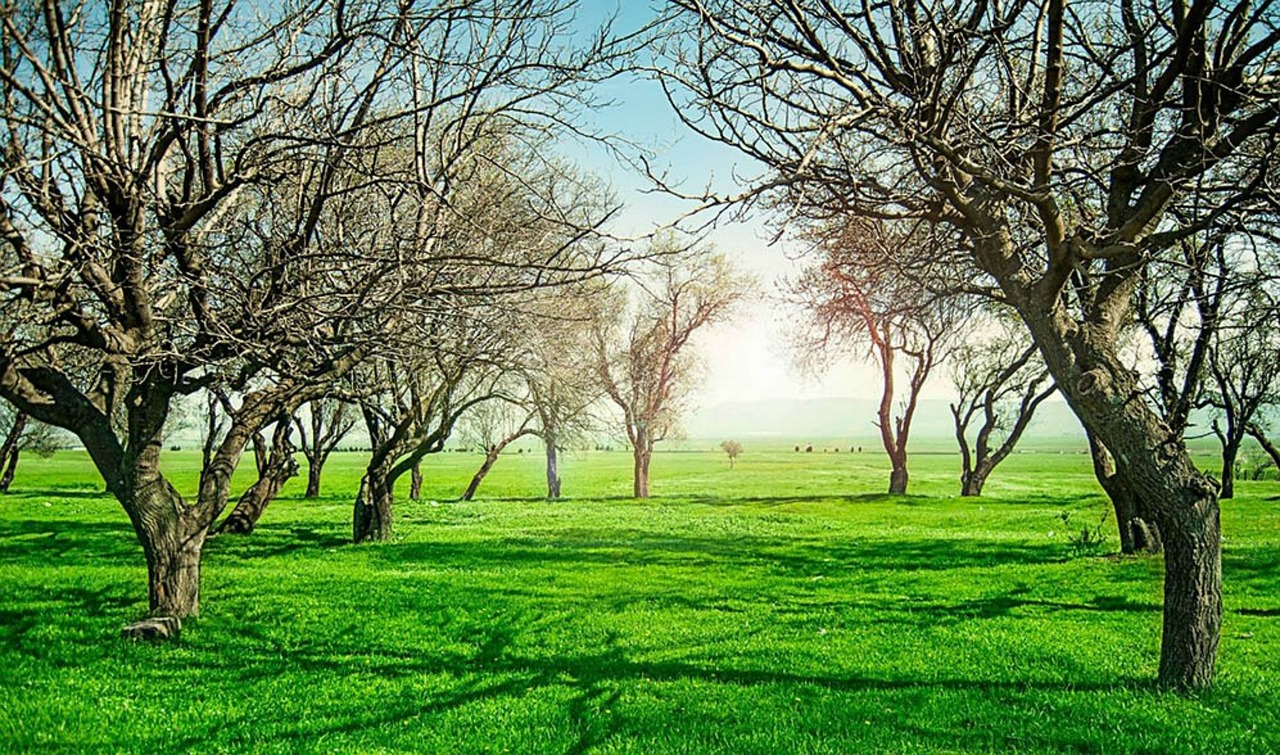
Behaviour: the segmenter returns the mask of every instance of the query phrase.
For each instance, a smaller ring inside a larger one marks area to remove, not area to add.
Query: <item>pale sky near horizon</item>
[[[723,403],[776,399],[843,397],[871,398],[880,396],[880,376],[856,351],[831,361],[831,367],[819,375],[805,375],[795,368],[787,347],[789,326],[803,315],[775,300],[784,278],[797,274],[803,265],[791,259],[797,250],[784,239],[773,245],[763,216],[740,222],[723,222],[710,229],[705,240],[759,280],[763,296],[747,303],[734,321],[709,328],[694,341],[706,365],[704,380],[695,392],[694,403],[709,406]],[[590,111],[594,124],[601,132],[619,134],[655,152],[654,168],[692,192],[710,185],[720,192],[733,193],[740,188],[734,178],[758,176],[762,169],[742,155],[702,137],[681,125],[656,82],[638,78],[612,81],[600,94],[616,104]],[[652,193],[649,181],[599,151],[586,147],[581,159],[583,166],[605,176],[626,206],[613,231],[624,236],[643,234],[675,220],[692,206],[671,196]],[[586,4],[580,22],[588,29],[595,23],[590,12],[599,12],[599,18],[618,8],[618,26],[623,30],[642,24],[651,12],[646,5],[633,2],[622,6],[608,0]],[[943,370],[938,370],[923,392],[928,397],[951,397],[951,388]]]

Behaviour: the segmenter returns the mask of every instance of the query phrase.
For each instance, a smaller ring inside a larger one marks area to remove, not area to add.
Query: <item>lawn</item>
[[[944,454],[915,457],[911,497],[881,496],[888,474],[882,455],[747,450],[733,470],[719,452],[662,453],[655,457],[652,501],[628,501],[630,459],[624,452],[571,454],[562,462],[567,501],[541,501],[539,458],[526,454],[502,459],[474,503],[454,502],[480,459],[454,452],[430,459],[425,501],[399,503],[394,543],[349,546],[350,508],[362,461],[358,454],[337,455],[326,472],[324,498],[303,500],[301,480],[292,481],[252,536],[216,538],[206,549],[201,618],[188,622],[178,643],[151,646],[118,639],[119,626],[145,612],[145,569],[128,523],[80,453],[24,460],[12,493],[0,500],[0,751],[333,751],[626,753],[975,752],[1274,752],[1280,750],[1280,577],[1279,482],[1241,483],[1242,496],[1223,505],[1226,614],[1216,688],[1198,696],[1165,695],[1152,689],[1159,643],[1161,562],[1115,556],[1113,522],[1104,523],[1108,541],[1094,556],[1073,554],[1060,514],[1071,514],[1071,528],[1097,523],[1106,510],[1085,455],[1018,454],[997,472],[984,499],[956,499],[956,458]],[[167,469],[181,489],[195,487],[197,456],[174,453]]]

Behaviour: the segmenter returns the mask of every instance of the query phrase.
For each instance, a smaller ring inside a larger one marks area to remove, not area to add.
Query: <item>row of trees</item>
[[[734,197],[695,196],[709,208],[761,205],[819,250],[820,266],[800,286],[824,345],[861,332],[886,368],[879,426],[894,465],[892,488],[907,487],[906,453],[915,392],[895,416],[892,385],[901,359],[914,390],[941,360],[947,331],[1018,333],[1007,345],[958,359],[999,365],[987,378],[967,370],[955,414],[972,490],[1005,451],[990,435],[1002,395],[1029,410],[1053,382],[1087,429],[1104,487],[1126,506],[1121,531],[1158,533],[1167,567],[1160,681],[1177,689],[1211,684],[1221,621],[1220,484],[1194,467],[1184,442],[1191,410],[1212,393],[1223,408],[1216,430],[1228,449],[1257,429],[1257,386],[1274,384],[1274,372],[1245,354],[1274,352],[1272,254],[1280,96],[1274,72],[1280,29],[1267,3],[987,3],[980,0],[905,0],[876,4],[669,0],[662,23],[639,34],[581,33],[568,0],[407,0],[393,5],[320,0],[266,7],[232,0],[73,6],[42,0],[0,12],[0,114],[5,142],[0,194],[0,395],[22,415],[75,433],[129,517],[147,558],[151,610],[175,617],[197,612],[202,546],[229,502],[231,475],[251,442],[262,474],[241,500],[247,523],[292,471],[292,426],[321,467],[331,428],[348,421],[316,401],[343,401],[365,426],[373,449],[352,514],[355,541],[389,537],[395,483],[439,448],[468,410],[519,395],[566,396],[585,365],[622,414],[635,457],[635,494],[645,496],[653,444],[670,431],[693,331],[729,312],[742,289],[720,262],[698,278],[671,264],[623,294],[604,284],[642,258],[674,250],[621,244],[601,232],[618,208],[597,182],[557,155],[563,144],[613,141],[580,126],[598,83],[633,68],[639,48],[656,51],[652,68],[686,126],[766,167],[759,181]],[[160,471],[166,428],[183,396],[207,397],[205,457],[195,498],[181,496]],[[581,345],[555,335],[557,324],[579,321],[566,297],[610,313]],[[566,423],[554,412],[536,419],[552,450]],[[1138,358],[1134,328],[1152,343]],[[547,481],[559,487],[553,452]]]

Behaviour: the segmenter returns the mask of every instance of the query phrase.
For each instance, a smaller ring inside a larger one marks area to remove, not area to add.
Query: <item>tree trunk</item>
[[[633,497],[639,499],[649,499],[649,467],[652,451],[644,448],[639,448],[634,450],[633,459]]]
[[[1222,453],[1221,484],[1218,496],[1219,500],[1234,498],[1235,471],[1239,445],[1239,440],[1231,440],[1223,444]]]
[[[1277,469],[1280,470],[1280,448],[1270,441],[1261,427],[1255,424],[1251,423],[1246,426],[1246,432],[1253,437],[1272,460]]]
[[[13,424],[0,447],[0,467],[3,471],[0,475],[0,493],[8,493],[11,484],[15,474],[20,452],[19,444],[28,419],[26,414],[19,412],[15,414]]]
[[[976,469],[963,473],[961,480],[962,484],[961,497],[977,497],[981,495],[989,470]]]
[[[1133,485],[1120,474],[1109,451],[1092,434],[1088,434],[1091,455],[1096,478],[1111,501],[1115,515],[1122,553],[1129,555],[1145,553],[1152,554],[1162,552],[1161,532],[1153,514],[1147,510]]]
[[[464,493],[460,496],[460,500],[468,501],[472,500],[476,491],[495,463],[501,451],[501,447],[496,445],[491,447],[487,453],[484,461],[478,470],[474,475]]]
[[[558,500],[561,495],[561,480],[558,474],[558,460],[556,444],[557,440],[554,433],[547,433],[545,439],[547,494],[548,500]]]
[[[307,498],[315,498],[320,495],[321,477],[325,457],[317,456],[308,460],[308,477],[306,490],[304,496]]]
[[[902,495],[906,493],[908,485],[909,479],[908,471],[904,460],[893,459],[893,465],[888,492],[892,495]]]
[[[353,543],[389,541],[392,533],[393,497],[393,481],[388,479],[385,471],[376,469],[367,471],[361,482],[355,503],[353,514]]]
[[[1163,687],[1184,690],[1208,688],[1212,684],[1221,624],[1221,539],[1218,503],[1209,491],[1193,507],[1170,516],[1163,523],[1165,562],[1164,615],[1159,680]]]
[[[19,460],[21,449],[15,446],[9,453],[3,467],[3,471],[0,475],[0,493],[8,493],[16,472],[16,468]],[[0,459],[5,458],[0,455]]]
[[[414,464],[410,473],[410,487],[409,496],[410,500],[417,501],[421,499],[423,483],[423,476],[420,464]]]
[[[157,616],[172,616],[180,619],[199,614],[200,571],[201,557],[207,529],[168,481],[155,474],[144,482],[126,487],[122,492],[137,535],[143,547],[148,569],[148,593],[150,614]]]
[[[258,480],[244,492],[232,511],[216,529],[215,534],[250,534],[267,507],[276,497],[287,481],[299,473],[299,466],[294,456],[296,449],[290,439],[292,426],[287,420],[277,420],[269,452],[265,447],[265,441],[259,433],[255,440],[255,454],[258,464]]]

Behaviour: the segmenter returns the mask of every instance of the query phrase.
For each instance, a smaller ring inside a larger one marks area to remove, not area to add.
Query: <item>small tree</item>
[[[741,443],[735,440],[725,440],[720,444],[720,448],[725,452],[728,458],[731,469],[734,468],[737,458],[742,452],[743,448]]]
[[[954,323],[949,302],[934,297],[917,285],[891,276],[883,261],[891,258],[901,247],[934,243],[913,226],[865,219],[842,218],[811,226],[807,235],[814,242],[819,259],[792,286],[791,293],[810,319],[796,340],[802,361],[824,363],[835,352],[851,346],[869,346],[868,355],[882,373],[882,388],[876,423],[891,466],[889,494],[905,494],[908,484],[908,446],[912,422],[923,386],[941,357],[941,351]],[[895,411],[896,381],[904,371],[908,386]]]
[[[653,252],[663,255],[642,281],[629,317],[615,321],[613,328],[602,316],[595,327],[597,370],[606,395],[622,411],[625,434],[633,450],[633,493],[636,498],[649,498],[649,468],[654,446],[674,431],[680,411],[680,400],[695,380],[696,362],[688,347],[695,332],[728,317],[749,283],[735,272],[723,257],[699,251],[677,253],[667,240],[656,244]],[[626,310],[619,300],[617,309]]]
[[[958,393],[958,400],[950,405],[962,459],[961,496],[979,496],[990,474],[1011,452],[1032,420],[1036,408],[1056,390],[1030,339],[1006,320],[994,318],[980,322],[979,331],[970,333],[969,339],[957,348],[952,357],[952,378]],[[971,443],[969,434],[976,422],[976,434]]]
[[[50,456],[61,446],[61,438],[57,429],[49,425],[33,421],[29,416],[6,405],[0,404],[0,428],[7,427],[0,445],[0,493],[8,493],[16,472],[20,454],[24,451],[30,451],[42,456]]]
[[[308,463],[308,479],[305,497],[312,498],[320,496],[322,470],[329,456],[352,428],[356,422],[358,413],[350,403],[333,398],[323,398],[310,402],[307,406],[307,416],[305,420],[300,416],[294,418],[300,440],[299,447]]]

